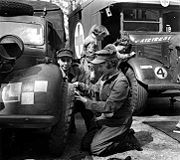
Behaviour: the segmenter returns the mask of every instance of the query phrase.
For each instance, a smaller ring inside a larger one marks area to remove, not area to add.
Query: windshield
[[[180,22],[179,24],[180,18],[180,13],[179,11],[167,10],[146,9],[124,9],[123,12],[123,20],[124,28],[122,28],[126,31],[150,31],[157,32],[161,31],[168,32],[179,32],[180,30]]]
[[[159,11],[150,9],[127,9],[123,11],[124,15],[124,30],[129,31],[159,31]]]
[[[43,27],[41,25],[37,24],[18,23],[15,22],[1,22],[0,29],[0,37],[7,35],[15,35],[21,38],[24,43],[24,44],[39,45],[43,45],[44,41],[43,31]]]

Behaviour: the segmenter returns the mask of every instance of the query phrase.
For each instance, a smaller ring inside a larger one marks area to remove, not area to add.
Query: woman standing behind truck
[[[108,32],[107,28],[102,25],[96,25],[96,24],[92,26],[89,32],[89,34],[85,39],[83,45],[83,50],[80,61],[80,69],[81,67],[84,73],[84,75],[80,81],[86,83],[87,80],[89,75],[89,69],[88,62],[94,59],[95,55],[94,53],[100,49],[98,45],[98,42],[103,40],[105,37],[109,35],[109,30]]]

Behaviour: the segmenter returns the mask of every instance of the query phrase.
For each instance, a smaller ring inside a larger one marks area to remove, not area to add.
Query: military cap
[[[64,49],[59,49],[61,50],[57,51],[56,55],[57,53],[57,58],[68,57],[73,59],[73,53],[70,49],[62,48]]]
[[[116,49],[114,45],[112,44],[108,44],[110,45],[105,46],[103,49],[96,52],[95,53],[96,57],[91,61],[89,61],[93,64],[100,64],[110,60],[114,58],[117,58]]]

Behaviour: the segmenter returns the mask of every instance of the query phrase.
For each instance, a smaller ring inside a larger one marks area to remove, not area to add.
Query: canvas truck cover
[[[49,2],[41,1],[33,1],[19,0],[15,0],[18,2],[28,4],[32,6],[34,10],[34,15],[37,16],[43,16],[44,9],[46,9],[47,13],[48,14],[44,17],[50,22],[51,22],[56,30],[56,31],[60,37],[63,42],[66,41],[65,33],[64,22],[64,18],[63,13],[60,7],[55,4]]]

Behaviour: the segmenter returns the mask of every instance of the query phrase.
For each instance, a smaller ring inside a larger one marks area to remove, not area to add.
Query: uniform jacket
[[[84,50],[82,57],[85,56],[92,56],[94,53],[95,52],[98,50],[98,44],[97,39],[94,34],[90,34],[89,37],[88,35],[84,41],[83,48],[83,52]]]
[[[110,75],[107,79],[103,80],[104,77],[100,78],[100,79],[96,85],[99,91],[99,101],[95,101],[88,99],[86,103],[86,108],[94,111],[97,112],[103,113],[102,118],[98,119],[98,123],[107,125],[108,126],[117,126],[128,123],[128,120],[132,118],[132,110],[129,104],[129,100],[130,90],[128,81],[126,77],[121,71],[118,71],[112,75]]]

